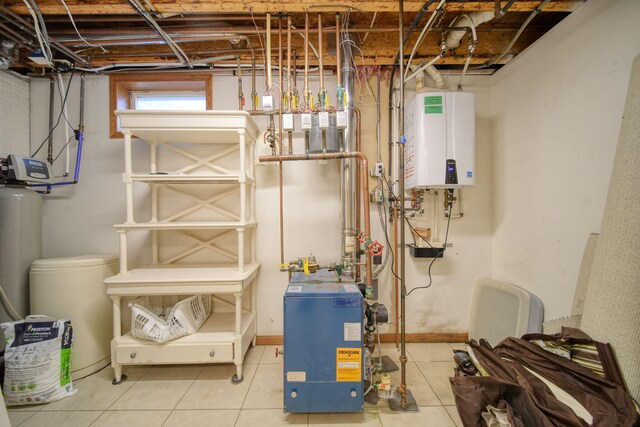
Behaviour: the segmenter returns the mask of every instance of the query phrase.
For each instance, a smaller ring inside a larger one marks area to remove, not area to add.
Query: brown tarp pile
[[[640,417],[632,399],[625,389],[624,383],[610,346],[593,340],[580,330],[571,328],[564,328],[560,334],[553,335],[531,334],[519,338],[507,338],[494,348],[482,339],[479,343],[472,340],[469,344],[471,351],[488,376],[465,376],[458,372],[450,380],[460,416],[466,427],[483,427],[487,425],[482,416],[489,404],[503,412],[510,425],[516,427],[545,426],[621,426],[640,426]],[[591,345],[596,349],[604,374],[600,376],[592,370],[564,357],[554,354],[531,342],[538,340],[569,346]],[[563,390],[568,395],[559,400]]]

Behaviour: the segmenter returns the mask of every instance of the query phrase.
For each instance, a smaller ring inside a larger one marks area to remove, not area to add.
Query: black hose
[[[516,0],[511,0],[502,8],[501,8],[499,12],[500,12],[501,16],[504,16]]]
[[[392,165],[392,150],[391,148],[393,144],[392,127],[392,116],[393,106],[392,102],[394,78],[395,76],[395,71],[399,64],[399,60],[400,52],[398,52],[395,58],[390,77],[389,97],[388,101],[389,109],[388,131],[389,143],[389,165]],[[418,25],[431,4],[432,4],[437,0],[427,0],[416,15],[407,31],[406,35],[403,38],[403,45],[407,42],[408,38]],[[401,82],[402,85],[405,82]]]

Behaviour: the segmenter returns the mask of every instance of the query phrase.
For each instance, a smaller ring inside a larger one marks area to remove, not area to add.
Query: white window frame
[[[192,97],[195,95],[201,96],[205,104],[202,111],[206,110],[206,103],[207,99],[205,90],[171,90],[161,91],[151,90],[147,91],[141,90],[138,90],[129,92],[130,100],[130,104],[133,109],[138,110],[137,105],[137,100],[145,95],[152,96],[159,96],[174,97],[187,96]]]

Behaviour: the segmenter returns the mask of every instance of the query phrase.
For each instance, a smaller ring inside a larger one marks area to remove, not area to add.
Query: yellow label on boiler
[[[362,348],[336,348],[336,381],[341,382],[347,382],[362,381]]]

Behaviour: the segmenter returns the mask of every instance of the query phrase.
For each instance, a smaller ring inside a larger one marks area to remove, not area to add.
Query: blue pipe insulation
[[[75,167],[74,172],[73,181],[65,181],[47,184],[32,184],[31,187],[47,187],[47,191],[38,191],[44,194],[49,194],[53,186],[72,185],[78,183],[79,179],[81,161],[82,155],[82,151],[84,139],[84,131],[80,130],[78,133],[78,145],[77,150]]]
[[[78,183],[79,179],[81,161],[84,138],[84,106],[85,76],[84,72],[81,77],[80,90],[80,113],[78,130],[76,131],[76,138],[78,142],[73,181],[66,181],[47,184],[33,184],[32,187],[46,187],[47,191],[37,191],[40,193],[47,194],[51,193],[51,190],[54,186],[71,185]]]

